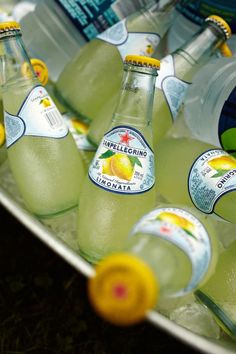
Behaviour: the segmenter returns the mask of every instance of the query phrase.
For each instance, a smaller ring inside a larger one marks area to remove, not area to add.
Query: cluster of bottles
[[[0,164],[7,157],[16,183],[27,208],[40,219],[55,217],[78,207],[78,242],[80,254],[90,262],[96,264],[96,276],[90,280],[89,291],[95,307],[107,319],[120,324],[134,323],[144,317],[148,310],[155,306],[161,311],[177,299],[193,294],[212,311],[223,329],[233,337],[236,330],[236,319],[233,280],[235,243],[222,251],[220,231],[236,223],[234,211],[236,200],[236,145],[234,136],[236,131],[234,107],[235,91],[235,58],[226,43],[232,34],[229,24],[218,14],[208,14],[196,33],[175,51],[167,50],[167,40],[181,15],[177,15],[181,8],[182,14],[191,10],[192,1],[180,1],[175,10],[176,0],[128,1],[124,9],[122,1],[102,1],[96,9],[98,20],[86,22],[85,12],[93,2],[52,0],[52,2],[40,1],[22,19],[22,23],[36,19],[40,6],[48,10],[61,29],[68,28],[55,18],[60,15],[65,19],[65,9],[77,25],[75,37],[67,35],[77,41],[77,52],[67,51],[66,37],[61,37],[60,50],[72,55],[60,64],[60,52],[49,46],[48,61],[55,57],[56,79],[43,86],[47,79],[42,62],[30,60],[23,42],[19,22],[0,22],[1,100],[5,119],[0,124]],[[82,149],[73,136],[75,131],[86,134]],[[34,38],[33,43],[39,52],[41,48]],[[232,17],[230,23],[232,27],[236,17]],[[28,28],[25,37],[32,35]],[[33,46],[29,45],[29,52],[33,52]],[[45,20],[46,16],[41,16],[40,21]]]

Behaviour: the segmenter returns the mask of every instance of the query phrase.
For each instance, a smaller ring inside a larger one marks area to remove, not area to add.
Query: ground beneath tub
[[[66,353],[77,354],[166,354],[174,353],[182,354],[198,354],[198,352],[169,336],[148,323],[124,329],[114,327],[104,322],[94,314],[87,300],[86,289],[86,278],[79,274],[38,240],[6,211],[0,205],[0,223],[1,227],[0,240],[0,354],[62,354]]]

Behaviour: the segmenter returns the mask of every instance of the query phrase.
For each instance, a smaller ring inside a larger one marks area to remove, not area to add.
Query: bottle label
[[[175,76],[175,72],[173,56],[169,55],[161,60],[161,65],[156,82],[156,88],[162,90],[164,94],[170,110],[173,120],[175,120],[179,111],[181,105],[184,99],[189,83],[183,81],[179,79]]]
[[[205,18],[212,14],[217,15],[226,19],[229,24],[234,34],[236,31],[236,9],[235,2],[231,0],[205,0],[191,1],[187,2],[186,0],[180,0],[176,7],[178,11],[188,19],[196,24],[201,25],[204,23]]]
[[[190,170],[188,182],[189,193],[193,203],[197,208],[205,213],[213,213],[216,202],[225,194],[230,192],[236,190],[236,159],[221,149],[213,149],[205,152],[196,159]]]
[[[58,138],[62,138],[68,134],[68,129],[59,111],[45,89],[45,88],[39,85],[33,88],[27,96],[19,110],[17,115],[13,115],[8,112],[4,112],[4,118],[6,133],[6,145],[9,147],[24,135],[45,137]]]
[[[126,126],[117,126],[105,134],[98,148],[92,163],[89,169],[89,177],[96,185],[108,191],[123,194],[135,194],[145,192],[152,188],[155,182],[154,165],[154,156],[152,150],[140,132],[132,127]]]
[[[124,19],[102,33],[96,37],[117,47],[123,61],[127,54],[133,53],[137,55],[152,56],[158,45],[160,41],[160,37],[157,33],[133,32],[128,32],[126,25],[126,20]]]
[[[96,151],[96,147],[89,142],[87,138],[87,134],[89,127],[87,124],[81,121],[75,117],[68,113],[65,113],[62,115],[64,120],[68,127],[68,128],[72,135],[75,141],[78,148],[78,149],[88,151]]]
[[[236,110],[235,106],[236,98],[236,87],[235,87],[225,102],[224,102],[219,119],[218,128],[218,136],[219,142],[222,147],[222,148],[235,157],[236,157]]]
[[[73,23],[83,37],[88,41],[96,37],[100,33],[119,21],[119,18],[113,10],[111,6],[114,0],[98,0],[100,1],[92,0],[55,0],[56,2],[67,16]]]
[[[148,234],[165,240],[175,245],[183,251],[190,260],[192,267],[192,276],[189,282],[185,288],[174,295],[175,296],[179,296],[189,292],[196,288],[205,275],[211,262],[212,252],[210,239],[208,233],[205,228],[199,220],[189,212],[179,208],[169,207],[162,208],[158,208],[141,218],[139,222],[134,227],[130,236],[135,238],[135,234],[140,233]]]

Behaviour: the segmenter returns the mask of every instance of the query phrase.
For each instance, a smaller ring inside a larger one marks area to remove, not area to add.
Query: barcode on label
[[[53,129],[60,127],[64,124],[62,117],[59,111],[55,110],[52,110],[52,111],[45,113],[45,117],[50,125]]]

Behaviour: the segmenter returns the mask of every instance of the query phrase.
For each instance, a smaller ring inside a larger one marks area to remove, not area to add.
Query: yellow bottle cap
[[[49,77],[48,69],[45,63],[41,60],[36,58],[33,58],[30,60],[34,70],[39,80],[44,87],[47,84]]]
[[[0,23],[0,32],[3,32],[11,30],[19,30],[21,29],[20,24],[14,21],[10,21],[8,22],[4,22]]]
[[[230,48],[227,44],[228,43],[224,43],[220,46],[219,50],[220,48],[220,51],[224,57],[232,57],[233,55],[233,54]]]
[[[4,144],[5,140],[5,130],[4,126],[0,121],[0,147]]]
[[[144,319],[146,312],[156,304],[159,292],[159,286],[150,267],[138,258],[132,255],[124,253],[119,253],[107,257],[96,266],[96,275],[89,280],[88,287],[90,301],[99,315],[111,323],[118,325],[132,325]]]
[[[141,66],[151,67],[159,69],[160,67],[160,62],[158,59],[152,58],[146,56],[134,55],[127,55],[124,60],[125,63],[128,63],[136,65]]]
[[[31,64],[41,84],[44,86],[47,84],[49,76],[47,67],[45,63],[41,60],[36,58],[31,58],[33,59],[30,59]],[[26,77],[31,77],[32,73],[29,65],[26,61],[21,67],[22,75]]]
[[[226,39],[229,39],[231,36],[232,32],[230,27],[228,23],[221,17],[217,15],[211,15],[204,20],[207,22],[212,22],[214,23],[222,29],[225,35]]]

